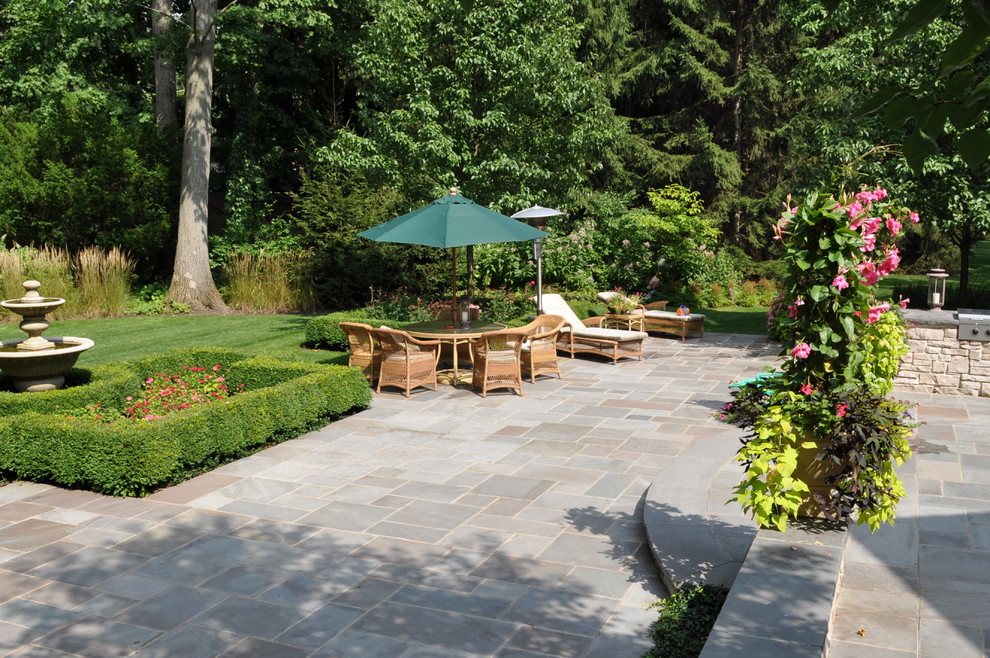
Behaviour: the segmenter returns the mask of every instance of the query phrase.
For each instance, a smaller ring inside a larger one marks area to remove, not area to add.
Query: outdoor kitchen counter
[[[959,312],[909,310],[904,313],[909,324],[908,337],[910,352],[902,361],[900,370],[894,381],[896,390],[958,395],[990,397],[990,333],[990,311],[963,309]]]

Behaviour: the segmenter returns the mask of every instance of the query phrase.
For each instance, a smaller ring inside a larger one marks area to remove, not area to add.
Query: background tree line
[[[849,0],[830,10],[822,2],[771,0],[525,0],[339,0],[155,0],[151,3],[108,0],[7,0],[0,9],[0,232],[8,242],[69,247],[122,245],[138,260],[144,280],[167,279],[175,263],[183,182],[183,125],[191,113],[197,39],[212,37],[212,93],[208,103],[206,186],[196,215],[209,229],[208,265],[216,266],[239,252],[307,252],[307,274],[326,308],[361,304],[377,289],[399,284],[424,295],[443,285],[445,256],[438,250],[372,243],[355,237],[356,232],[423,204],[455,185],[470,199],[508,213],[537,202],[569,211],[552,225],[555,235],[589,237],[608,265],[587,263],[593,286],[642,285],[654,274],[670,281],[687,275],[676,266],[679,248],[742,270],[775,256],[768,226],[786,195],[881,184],[928,219],[910,238],[908,255],[921,270],[937,263],[952,268],[990,228],[986,163],[968,167],[956,139],[960,131],[987,127],[986,104],[958,102],[972,111],[906,115],[903,105],[864,115],[858,111],[877,90],[931,88],[950,101],[955,81],[933,79],[932,53],[944,52],[974,19],[971,11],[951,4],[896,42],[889,39],[915,2]],[[490,285],[517,283],[526,269],[526,245],[479,248],[480,271]],[[935,146],[918,174],[901,157],[901,144],[913,129]],[[688,241],[698,206],[705,224],[721,230],[715,245]],[[550,282],[573,283],[578,251],[547,271]],[[982,54],[966,64],[976,83],[989,73]],[[665,215],[657,199],[680,198],[697,194]],[[647,246],[633,254],[622,241]],[[662,235],[667,252],[649,240]]]

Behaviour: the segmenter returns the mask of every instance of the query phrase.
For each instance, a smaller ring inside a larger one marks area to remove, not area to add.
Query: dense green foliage
[[[205,467],[247,454],[268,444],[292,438],[337,417],[368,405],[371,396],[366,381],[357,369],[290,362],[229,351],[201,349],[170,352],[148,359],[105,366],[93,374],[90,382],[59,391],[31,394],[0,393],[0,437],[0,475],[82,488],[113,495],[142,495]],[[232,389],[243,383],[245,391],[225,400],[173,412],[157,420],[122,420],[108,424],[78,414],[77,409],[100,403],[104,409],[122,409],[127,395],[136,395],[148,373],[177,371],[188,364],[220,364],[229,368],[227,380]]]
[[[450,255],[442,250],[370,243],[357,232],[421,205],[456,184],[467,197],[509,213],[536,202],[569,213],[552,221],[545,262],[549,284],[575,290],[642,289],[665,259],[664,283],[683,280],[681,294],[708,303],[734,300],[743,284],[764,275],[745,259],[778,256],[764,220],[788,193],[880,183],[931,220],[905,241],[905,266],[954,268],[957,248],[965,270],[968,250],[990,227],[986,166],[978,163],[986,136],[986,56],[980,15],[940,0],[930,14],[909,14],[908,28],[895,32],[915,0],[786,3],[779,0],[695,2],[691,0],[527,0],[523,2],[406,0],[218,0],[209,208],[213,266],[221,266],[233,252],[310,253],[308,279],[323,308],[356,308],[382,289],[439,297]],[[161,278],[169,272],[178,211],[179,131],[155,129],[155,52],[167,54],[177,63],[178,115],[182,122],[189,2],[174,0],[169,33],[153,38],[148,6],[107,0],[7,0],[0,9],[0,235],[20,243],[121,246],[141,259],[140,278]],[[659,215],[654,194],[676,184],[701,205],[697,220],[721,230],[722,239],[705,239],[709,261],[656,239],[658,225],[636,219]],[[477,249],[480,285],[524,286],[536,273],[526,245]],[[907,133],[906,152],[926,151],[928,163],[916,174],[897,156]],[[942,78],[931,79],[932,53],[944,54]],[[876,113],[857,113],[874,93]]]
[[[643,658],[695,658],[700,655],[729,592],[727,588],[716,585],[700,585],[679,590],[668,597],[659,601],[651,606],[660,610],[660,618],[651,624],[649,634],[654,643],[653,647],[643,654]]]
[[[53,98],[33,119],[24,109],[0,107],[0,233],[22,245],[34,244],[76,249],[86,245],[108,249],[120,244],[141,261],[144,271],[166,252],[171,231],[167,199],[174,189],[162,137],[150,126],[128,123],[114,116],[108,99],[76,92],[66,92]]]

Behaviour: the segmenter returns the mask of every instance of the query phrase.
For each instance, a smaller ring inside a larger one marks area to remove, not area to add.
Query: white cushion
[[[646,339],[649,335],[645,332],[603,328],[591,328],[583,327],[574,329],[574,335],[578,337],[582,337],[623,342]],[[566,333],[569,329],[565,327],[562,332]]]
[[[668,311],[648,310],[644,313],[646,318],[666,319],[684,321],[693,320],[691,321],[707,319],[705,315],[693,313],[686,315],[678,315],[674,312]]]
[[[561,316],[569,324],[576,327],[585,327],[583,323],[559,294],[543,294],[542,299],[543,309],[546,314],[551,314]]]

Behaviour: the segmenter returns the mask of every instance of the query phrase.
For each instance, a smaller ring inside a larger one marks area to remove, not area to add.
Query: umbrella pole
[[[456,247],[451,247],[452,257],[452,289],[453,293],[452,300],[452,319],[456,325],[457,320],[456,314],[458,309],[457,290],[457,260]]]
[[[466,245],[466,266],[468,279],[467,284],[467,298],[473,302],[475,290],[474,289],[474,258],[473,245]]]

